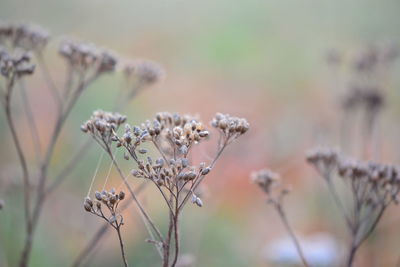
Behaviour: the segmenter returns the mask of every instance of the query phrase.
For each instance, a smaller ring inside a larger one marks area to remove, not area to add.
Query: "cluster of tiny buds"
[[[393,45],[389,44],[380,46],[376,45],[368,47],[360,51],[358,55],[356,56],[353,64],[355,69],[361,72],[368,72],[372,71],[380,64],[389,64],[393,62],[397,59],[399,53],[398,48]]]
[[[377,88],[373,87],[374,88],[363,88],[355,87],[349,91],[347,96],[345,96],[343,103],[343,107],[347,109],[355,108],[360,106],[364,106],[368,110],[374,110],[379,108],[384,105],[384,96],[381,91]]]
[[[279,174],[278,174],[267,169],[264,169],[259,171],[251,173],[251,180],[261,188],[265,193],[269,194],[274,186],[278,183],[280,179]]]
[[[19,77],[32,74],[34,72],[35,66],[30,63],[31,58],[28,53],[24,53],[14,56],[10,55],[5,49],[0,49],[0,74],[7,78],[15,77]]]
[[[38,26],[34,25],[26,24],[0,24],[0,43],[3,43],[9,41],[13,47],[21,48],[28,51],[41,52],[45,48],[47,44],[49,39],[49,35],[47,31]]]
[[[397,59],[399,55],[399,51],[398,47],[391,43],[384,44],[376,44],[365,48],[358,51],[358,53],[351,58],[351,64],[354,70],[361,72],[370,72],[374,70],[377,66],[381,64],[388,65],[392,63]],[[344,61],[344,55],[337,50],[332,49],[328,52],[327,57],[327,62],[333,65],[338,65]]]
[[[193,143],[198,143],[203,140],[209,136],[209,132],[204,127],[203,123],[192,117],[188,115],[182,116],[178,114],[172,114],[165,112],[161,113],[157,113],[156,120],[161,126],[165,131],[167,138],[171,140],[177,146],[180,153],[183,154],[187,154],[190,147]]]
[[[96,74],[114,71],[115,67],[117,63],[117,58],[108,51],[106,50],[99,49],[92,44],[84,43],[79,42],[70,40],[64,40],[61,44],[59,50],[60,55],[64,57],[73,69],[77,71],[83,71],[94,70]]]
[[[230,114],[225,114],[217,113],[213,119],[211,123],[211,125],[221,131],[227,138],[240,136],[249,130],[249,123],[243,118],[239,118],[228,115]]]
[[[105,205],[113,215],[114,215],[118,206],[119,202],[123,200],[125,198],[125,194],[122,190],[117,194],[114,188],[109,191],[103,190],[102,192],[96,191],[95,194],[95,200],[93,200],[89,197],[86,197],[84,201],[84,209],[88,212],[90,212],[100,216],[101,217],[105,216],[102,209],[102,205]]]
[[[136,61],[128,63],[124,66],[124,72],[127,78],[135,81],[141,86],[149,86],[154,84],[160,80],[165,76],[165,71],[156,63],[151,61],[143,60],[139,60],[141,61]]]
[[[165,186],[170,187],[175,184],[179,182],[187,182],[194,181],[197,177],[204,176],[210,173],[211,169],[210,167],[205,167],[205,163],[201,163],[197,171],[194,166],[189,166],[189,161],[185,158],[180,158],[176,160],[172,159],[171,158],[167,164],[161,157],[154,162],[149,156],[146,162],[143,160],[138,160],[138,169],[131,170],[132,175],[138,178],[142,178],[149,179],[154,182],[159,186]]]
[[[360,181],[370,185],[371,191],[372,189],[375,193],[370,196],[384,195],[388,193],[395,202],[397,202],[397,196],[400,190],[400,172],[397,166],[383,164],[372,162],[363,162],[347,158],[336,151],[328,148],[319,148],[314,150],[308,154],[307,159],[319,172],[325,176],[328,176],[335,171],[339,177],[352,181]]]
[[[337,163],[339,159],[339,154],[337,150],[338,149],[334,149],[326,147],[317,147],[307,152],[306,159],[306,160],[316,168],[318,172],[322,174],[326,174],[330,172],[331,170],[337,166]]]
[[[190,147],[193,143],[197,143],[209,136],[209,132],[205,129],[203,124],[195,119],[187,115],[182,116],[176,113],[172,114],[165,112],[157,114],[155,119],[152,121],[147,121],[139,126],[132,127],[128,125],[125,126],[125,133],[121,138],[117,138],[113,141],[117,141],[117,146],[133,143],[134,147],[139,146],[141,142],[151,140],[160,136],[165,137],[178,147],[178,152],[185,155],[187,154]]]
[[[96,110],[93,114],[90,119],[81,126],[81,130],[86,133],[91,133],[93,136],[102,138],[103,139],[107,139],[113,137],[119,126],[126,122],[127,117],[118,113],[107,112],[100,110]]]

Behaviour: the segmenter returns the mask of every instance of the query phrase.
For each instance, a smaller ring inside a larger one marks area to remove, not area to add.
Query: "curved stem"
[[[117,226],[116,229],[118,235],[120,247],[121,252],[123,261],[124,262],[124,266],[127,267],[128,267],[127,258],[126,260],[124,245],[121,234],[120,227],[121,226]]]
[[[26,87],[23,79],[20,79],[19,83],[20,87],[20,92],[23,105],[23,106],[30,130],[31,135],[36,157],[38,161],[39,162],[40,162],[41,154],[41,144],[39,134],[35,120],[34,116],[33,115],[32,109],[28,96],[27,97]]]
[[[289,234],[290,237],[295,246],[299,256],[302,262],[305,267],[309,267],[310,266],[307,261],[305,257],[299,242],[294,233],[288,221],[285,213],[280,204],[276,202],[273,202],[273,205],[278,214],[282,221],[284,226]]]

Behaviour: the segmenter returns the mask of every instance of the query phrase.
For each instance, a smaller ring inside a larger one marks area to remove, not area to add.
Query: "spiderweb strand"
[[[111,160],[107,176],[106,177],[102,190],[104,190],[106,185],[107,185],[108,180],[113,166],[113,161]],[[114,156],[116,156],[118,151],[117,148],[114,151]]]
[[[144,224],[151,238],[151,240],[156,240],[156,239],[150,225],[146,219],[143,213],[139,211],[139,213]],[[160,245],[156,245],[156,248],[161,258],[163,257],[163,256]],[[129,183],[126,178],[128,177],[123,173],[122,172],[123,178],[122,176],[124,185],[125,183],[127,184]],[[122,186],[120,185],[118,188],[119,188]]]
[[[92,187],[98,172],[104,153],[104,150],[103,150],[99,158],[96,169],[95,170],[93,177],[91,181],[91,182],[87,195],[88,198],[91,192],[92,188]]]

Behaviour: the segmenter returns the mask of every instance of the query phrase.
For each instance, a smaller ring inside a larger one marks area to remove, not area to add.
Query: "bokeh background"
[[[7,22],[30,22],[41,25],[50,31],[53,37],[46,54],[53,76],[60,85],[64,80],[64,63],[56,53],[62,36],[73,36],[116,51],[121,57],[150,59],[160,63],[168,75],[156,86],[143,92],[125,110],[132,125],[153,117],[156,112],[165,111],[198,114],[207,123],[217,111],[248,118],[252,129],[230,147],[206,181],[206,195],[203,208],[190,205],[186,208],[183,221],[183,253],[194,255],[197,266],[278,266],[265,258],[280,255],[276,250],[287,236],[274,211],[267,204],[261,191],[248,181],[250,172],[265,167],[280,172],[284,180],[293,190],[286,202],[289,219],[302,240],[320,242],[338,252],[347,246],[345,227],[322,181],[304,160],[305,151],[318,144],[338,145],[341,111],[339,103],[340,79],[326,63],[326,53],[333,48],[350,53],[372,43],[389,41],[400,44],[400,2],[395,0],[336,1],[320,0],[285,1],[269,0],[234,1],[230,0],[84,0],[57,1],[49,0],[0,0],[0,20]],[[32,266],[69,266],[102,222],[85,212],[82,207],[101,149],[93,145],[90,151],[68,180],[51,195],[42,216],[35,241],[31,262]],[[6,205],[0,212],[0,266],[16,266],[24,237],[21,180],[15,152],[4,116],[0,113],[0,198],[5,199]],[[87,90],[73,111],[65,127],[52,162],[52,173],[56,173],[86,139],[79,129],[80,124],[96,109],[110,109],[121,83],[121,74],[104,76]],[[395,266],[400,254],[400,241],[398,207],[391,207],[374,235],[362,248],[357,260],[357,266]],[[400,149],[398,120],[400,113],[398,64],[395,64],[388,88],[388,104],[380,124],[382,160],[398,164],[400,158]],[[144,242],[147,235],[138,213],[131,208],[125,211],[126,223],[123,230],[130,262],[135,266],[159,266],[159,259],[152,245]],[[29,79],[28,86],[43,143],[51,131],[54,108],[40,75]],[[87,266],[119,266],[121,262],[116,236],[111,231],[86,262]],[[159,224],[165,225],[167,213],[164,204],[150,187],[141,197]],[[18,102],[14,107],[21,137],[26,135],[25,150],[31,151],[27,124]],[[103,184],[109,164],[104,160],[94,186]],[[212,140],[198,152],[206,160],[214,153]],[[112,172],[108,187],[120,185],[116,172]],[[35,162],[32,150],[29,161]],[[129,172],[129,163],[124,170]]]

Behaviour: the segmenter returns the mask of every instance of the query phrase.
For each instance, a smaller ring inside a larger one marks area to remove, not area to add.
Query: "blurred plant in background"
[[[20,260],[20,266],[28,266],[34,239],[34,235],[44,203],[49,193],[55,189],[68,175],[79,161],[79,157],[85,155],[82,151],[68,163],[63,171],[52,180],[52,184],[47,185],[50,166],[56,145],[67,118],[83,91],[102,75],[114,71],[117,61],[116,57],[107,51],[98,48],[91,44],[83,43],[70,40],[63,41],[60,46],[59,53],[67,61],[67,71],[65,84],[63,88],[56,85],[51,75],[43,54],[49,39],[49,34],[37,26],[21,24],[1,24],[0,29],[0,70],[3,80],[1,87],[2,102],[6,116],[8,125],[11,131],[23,174],[24,188],[24,202],[26,230],[26,239]],[[34,55],[45,80],[52,94],[56,109],[56,118],[49,142],[43,152],[39,135],[29,99],[26,95],[26,85],[25,76],[33,74],[35,69],[30,54]],[[35,158],[38,166],[32,166],[28,161],[12,116],[12,95],[18,85],[23,97],[23,107],[30,126],[30,131],[35,149]],[[140,83],[133,88],[128,88],[130,92],[136,93],[154,83],[158,80],[160,71],[154,74],[145,69],[138,73],[127,75],[127,79],[133,76],[138,77]],[[130,97],[125,100],[131,100],[135,94],[130,93]],[[33,191],[36,200],[32,200]],[[33,177],[35,172],[38,172],[37,177]],[[84,151],[88,147],[84,145]],[[117,227],[119,232],[119,223]]]

